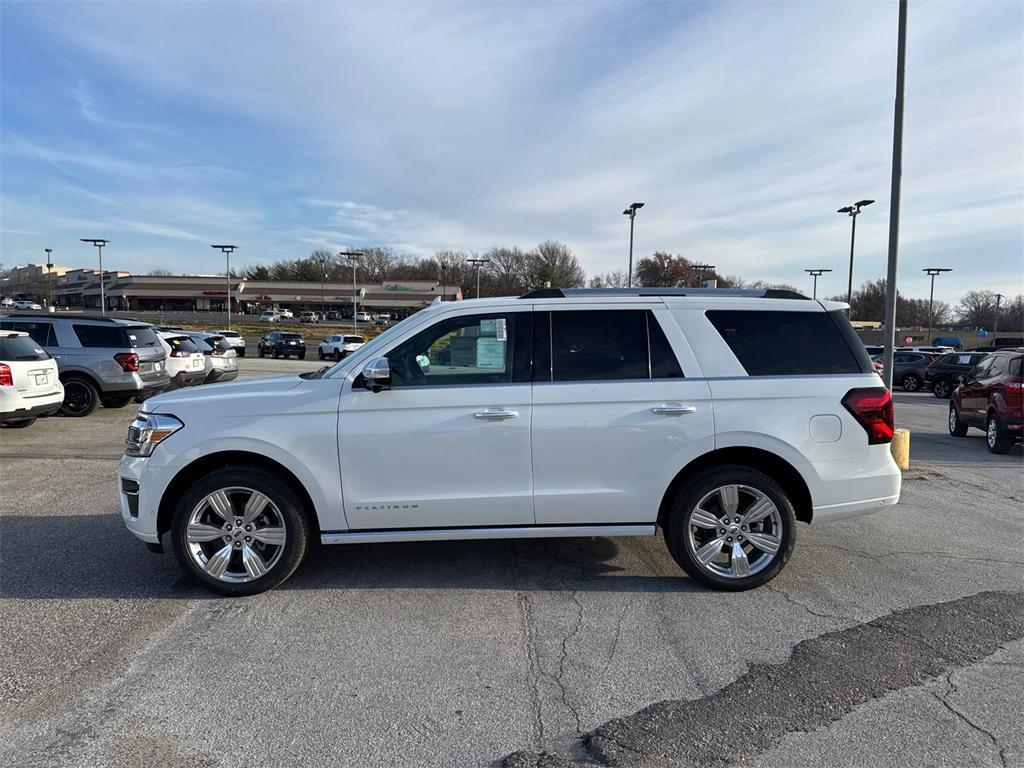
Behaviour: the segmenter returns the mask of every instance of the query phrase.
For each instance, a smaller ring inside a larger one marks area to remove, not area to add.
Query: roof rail
[[[81,320],[101,322],[116,323],[120,321],[120,318],[113,318],[100,316],[76,314],[45,313],[39,312],[18,312],[15,314],[10,314],[3,316],[7,319],[17,318],[38,319],[43,319],[51,321],[57,319],[72,320],[77,321]]]
[[[711,296],[810,300],[805,295],[786,289],[741,289],[654,287],[639,287],[635,288],[544,288],[532,290],[518,298],[523,299],[567,298],[589,296],[636,296],[640,297],[655,296]]]

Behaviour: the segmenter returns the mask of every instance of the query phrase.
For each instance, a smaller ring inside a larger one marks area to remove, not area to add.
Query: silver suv
[[[20,314],[0,318],[0,328],[26,332],[56,360],[65,392],[60,414],[77,417],[89,415],[101,404],[113,408],[124,407],[135,397],[147,397],[169,387],[169,378],[165,368],[165,353],[151,325],[135,321],[75,315]]]

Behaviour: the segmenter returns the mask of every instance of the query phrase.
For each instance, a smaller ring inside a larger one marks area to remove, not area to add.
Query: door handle
[[[696,407],[691,405],[669,404],[663,405],[652,408],[653,413],[661,415],[671,415],[676,416],[696,413]]]
[[[518,411],[510,410],[486,410],[484,411],[478,411],[473,414],[475,418],[490,420],[500,420],[518,417]]]

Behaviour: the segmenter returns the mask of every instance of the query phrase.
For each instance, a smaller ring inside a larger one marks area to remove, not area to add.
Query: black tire
[[[37,419],[35,418],[30,418],[17,421],[8,422],[4,422],[3,425],[6,428],[11,428],[15,429],[26,428],[34,424]]]
[[[273,359],[278,359],[280,356],[277,348],[273,346],[271,353]]]
[[[946,377],[940,377],[935,380],[933,384],[933,394],[940,399],[949,399],[953,389],[952,381]]]
[[[986,423],[986,441],[989,451],[994,454],[1004,454],[1008,453],[1014,444],[1014,440],[1012,436],[1007,434],[1006,430],[1002,426],[998,415],[994,413],[989,413]]]
[[[344,353],[340,350],[336,349],[334,353],[334,358],[336,362],[341,360],[345,357]]]
[[[103,398],[101,399],[102,405],[106,408],[111,408],[115,409],[124,407],[133,400],[135,396],[134,394],[129,395]]]
[[[915,374],[911,373],[905,374],[901,380],[901,386],[905,392],[915,392],[920,390],[922,383],[921,378]]]
[[[215,470],[198,479],[182,494],[174,511],[171,529],[172,545],[181,567],[203,587],[218,594],[229,596],[253,595],[276,587],[290,577],[299,566],[309,548],[310,528],[301,500],[285,479],[273,472],[258,468],[234,466]],[[264,575],[247,582],[235,583],[220,580],[205,572],[193,559],[189,551],[186,533],[190,512],[207,495],[217,490],[231,487],[251,488],[267,496],[281,512],[286,533],[286,539],[281,557]]]
[[[245,357],[246,353],[246,352],[245,348],[236,348],[236,353],[238,357]]]
[[[72,376],[63,380],[65,395],[59,411],[60,415],[71,417],[84,417],[93,413],[100,404],[100,398],[98,390],[90,380],[79,376]]]
[[[966,437],[968,430],[968,425],[960,420],[958,411],[953,402],[950,402],[948,420],[947,424],[950,435],[956,437]]]
[[[322,349],[323,348],[318,348],[318,356],[321,361],[325,359],[325,355]]]
[[[300,360],[304,360],[306,356],[305,352],[297,354],[297,358]]]
[[[258,355],[258,358],[264,358],[265,354],[264,350],[262,346],[259,346],[257,351]]]
[[[672,503],[664,533],[667,546],[672,556],[689,576],[713,588],[728,591],[742,591],[763,585],[772,579],[782,570],[792,553],[796,542],[795,512],[791,501],[782,486],[763,472],[741,465],[722,465],[704,470],[681,488]],[[689,528],[691,518],[701,500],[716,489],[727,485],[739,485],[754,489],[768,498],[774,505],[778,513],[780,528],[776,535],[780,542],[773,556],[754,549],[762,556],[771,558],[755,573],[746,577],[727,577],[712,572],[698,561],[690,544]]]

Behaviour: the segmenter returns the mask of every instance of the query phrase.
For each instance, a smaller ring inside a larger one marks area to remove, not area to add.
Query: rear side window
[[[863,373],[874,370],[871,361],[842,312],[811,312],[728,310],[709,310],[705,314],[750,376],[764,376]]]
[[[1024,358],[1021,357],[1017,357],[1010,360],[1009,364],[1008,373],[1015,376],[1022,376],[1022,368],[1024,368]]]
[[[40,347],[39,343],[29,336],[10,336],[0,335],[0,361],[14,362],[21,361],[33,361],[50,359],[48,353]]]
[[[129,346],[124,328],[119,326],[91,325],[76,325],[73,328],[82,346],[89,348],[116,348]]]

